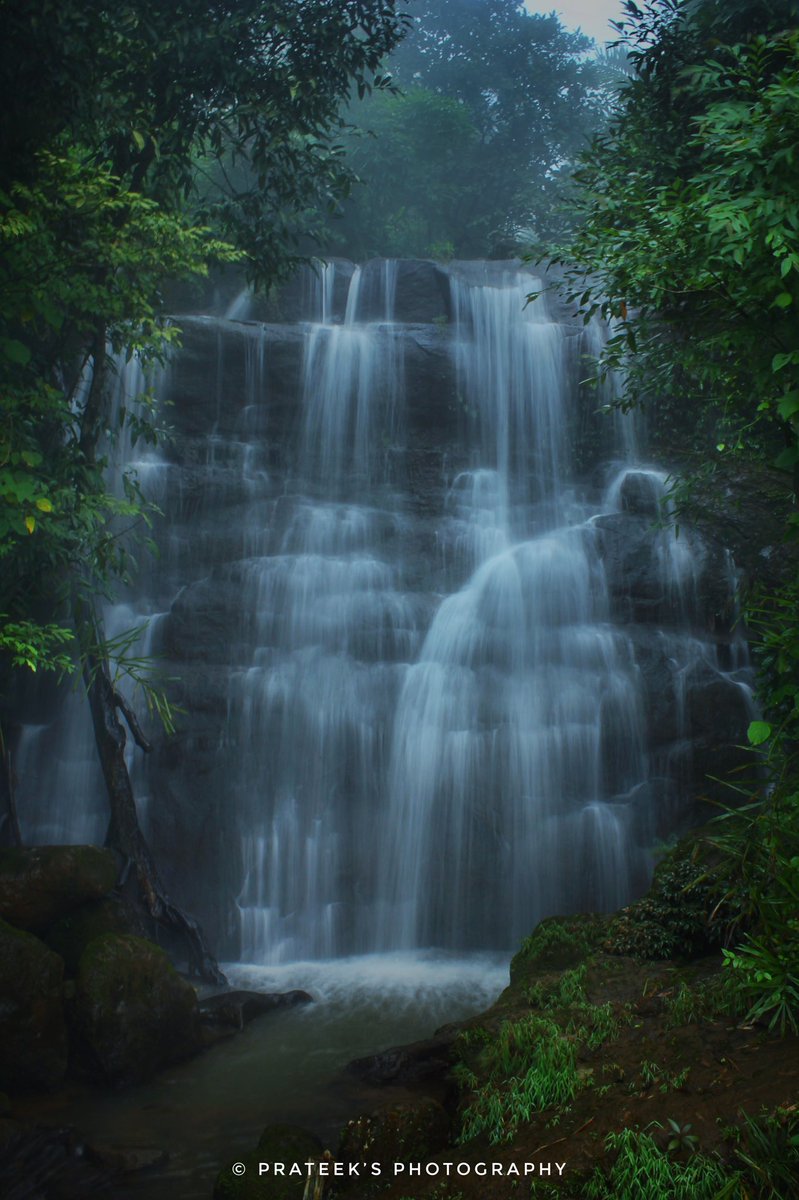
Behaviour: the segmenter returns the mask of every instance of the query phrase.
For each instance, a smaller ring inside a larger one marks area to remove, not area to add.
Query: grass
[[[695,1153],[684,1163],[659,1149],[650,1134],[626,1129],[618,1133],[609,1134],[605,1142],[605,1151],[616,1156],[609,1172],[597,1167],[581,1193],[585,1200],[716,1200],[719,1192],[736,1182],[736,1177],[726,1175],[719,1160]],[[735,1191],[727,1191],[727,1195],[735,1195]]]
[[[554,1105],[569,1104],[578,1090],[580,1082],[576,1067],[577,1044],[550,1017],[531,1015],[514,1022],[504,1022],[495,1039],[485,1047],[482,1065],[488,1078],[481,1087],[474,1073],[464,1066],[456,1073],[460,1084],[474,1090],[474,1096],[463,1112],[460,1142],[468,1141],[484,1133],[493,1145],[512,1139],[520,1123],[529,1121],[533,1114]]]

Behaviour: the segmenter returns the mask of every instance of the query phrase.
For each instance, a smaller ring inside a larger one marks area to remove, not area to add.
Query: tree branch
[[[137,745],[146,753],[151,753],[152,745],[145,736],[135,713],[120,692],[114,687],[113,692],[113,699],[116,706],[122,713]]]

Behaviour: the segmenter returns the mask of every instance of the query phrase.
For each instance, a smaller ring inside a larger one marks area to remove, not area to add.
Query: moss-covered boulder
[[[592,914],[576,914],[571,916],[546,918],[537,925],[532,934],[525,939],[510,965],[510,975],[511,985],[520,984],[547,971],[561,971],[575,966],[597,947],[607,932],[607,917]]]
[[[67,1067],[67,1034],[63,1005],[63,961],[32,934],[15,929],[0,919],[0,1089],[8,1090],[52,1088],[62,1080]]]
[[[67,977],[74,977],[77,972],[81,956],[90,943],[104,934],[131,934],[144,937],[142,922],[132,910],[118,896],[107,896],[100,899],[88,902],[55,922],[47,931],[43,939],[64,960]]]
[[[93,846],[75,845],[0,849],[0,918],[19,928],[39,933],[43,931],[56,920],[87,902],[107,895],[115,887],[118,871],[115,855],[109,850]]]
[[[364,1163],[378,1163],[386,1167],[382,1174],[387,1175],[390,1164],[423,1161],[446,1147],[450,1137],[450,1121],[443,1107],[430,1097],[414,1103],[387,1105],[352,1120],[344,1127],[338,1155],[343,1162]]]
[[[312,1160],[319,1161],[323,1152],[321,1142],[310,1132],[300,1127],[286,1124],[276,1124],[266,1127],[255,1150],[238,1161],[225,1164],[217,1176],[213,1194],[214,1200],[302,1200],[308,1178],[306,1163]],[[262,1163],[268,1168],[261,1175],[259,1167]]]
[[[82,953],[75,981],[75,992],[67,1010],[73,1039],[73,1063],[76,1073],[119,1086],[146,1080],[164,1067],[195,1054],[201,1045],[198,1005],[194,989],[177,974],[163,950],[140,937],[107,933],[93,940]]]

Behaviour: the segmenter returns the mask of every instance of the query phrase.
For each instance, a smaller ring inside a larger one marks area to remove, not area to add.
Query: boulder
[[[408,1086],[436,1078],[443,1078],[451,1069],[451,1048],[458,1031],[454,1026],[431,1038],[393,1048],[349,1062],[347,1072],[369,1083],[380,1085],[392,1084]]]
[[[213,1193],[213,1200],[303,1200],[308,1176],[307,1161],[321,1159],[323,1149],[321,1143],[314,1135],[303,1128],[286,1124],[276,1124],[266,1127],[254,1152],[244,1155],[238,1162],[226,1164],[218,1174]],[[283,1164],[285,1174],[275,1174],[274,1164]],[[259,1163],[268,1164],[268,1169],[263,1175],[259,1175]],[[290,1174],[291,1167],[296,1165],[300,1170]]]
[[[0,1089],[53,1088],[64,1076],[67,1064],[67,1034],[63,1006],[63,961],[32,934],[15,929],[0,920]]]
[[[44,939],[49,947],[64,960],[66,975],[71,978],[76,974],[82,954],[90,942],[105,934],[132,934],[144,937],[143,925],[136,913],[128,907],[120,897],[109,896],[85,904],[54,923],[48,930]]]
[[[77,1073],[120,1086],[148,1079],[163,1067],[191,1056],[201,1048],[199,1012],[195,990],[176,973],[163,949],[137,936],[108,933],[93,940],[81,954],[75,984],[75,994],[69,1005],[69,1023],[75,1039],[74,1065]]]
[[[11,848],[0,851],[0,918],[20,928],[40,933],[57,919],[88,901],[106,896],[115,887],[118,871],[116,859],[112,851],[93,846],[72,845]]]
[[[295,990],[284,993],[261,993],[242,990],[233,990],[205,998],[200,1004],[200,1015],[203,1022],[212,1025],[218,1025],[241,1029],[254,1018],[280,1008],[292,1007],[311,1002],[313,998],[305,991]]]

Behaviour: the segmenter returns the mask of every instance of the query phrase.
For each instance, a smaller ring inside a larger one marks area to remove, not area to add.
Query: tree
[[[380,255],[394,257],[446,257],[454,255],[456,237],[459,249],[483,232],[471,227],[470,200],[474,176],[474,156],[479,137],[466,108],[455,100],[420,88],[395,96],[378,93],[360,110],[368,132],[360,131],[351,137],[348,161],[360,180],[332,231],[356,261]]]
[[[0,92],[5,118],[0,139],[0,363],[3,403],[0,431],[0,667],[7,692],[18,668],[66,669],[65,640],[73,631],[111,806],[109,841],[131,863],[140,895],[151,916],[182,930],[197,968],[213,979],[219,974],[194,923],[168,900],[141,832],[124,760],[125,720],[138,743],[146,744],[137,720],[116,687],[96,601],[127,569],[130,559],[119,524],[146,520],[145,501],[129,477],[121,497],[108,494],[104,473],[117,426],[127,426],[134,437],[156,437],[149,401],[112,419],[110,397],[115,355],[162,359],[176,336],[161,314],[161,290],[172,277],[206,272],[211,263],[245,259],[252,278],[270,281],[293,268],[304,212],[347,187],[338,146],[339,108],[353,87],[363,93],[380,84],[379,64],[404,27],[391,0],[239,0],[234,7],[219,0],[129,0],[111,8],[97,0],[0,0],[4,37],[0,51]],[[1,775],[13,831],[11,778],[5,748]]]
[[[359,247],[351,232],[363,215],[373,231],[372,253],[431,253],[424,245],[427,228],[437,229],[433,242],[451,243],[457,256],[506,253],[521,241],[559,229],[563,168],[586,143],[600,119],[602,71],[587,56],[590,39],[563,29],[555,15],[531,14],[513,0],[420,0],[410,32],[386,64],[404,97],[381,97],[360,122],[377,135],[377,144],[357,143],[350,160],[365,184],[345,207],[344,251],[357,254]],[[437,134],[459,109],[463,118],[448,150],[442,150]],[[413,231],[399,249],[394,249],[398,211],[413,216]],[[409,192],[408,172],[416,185],[414,194],[398,204],[394,189]],[[423,136],[422,120],[426,105],[431,121],[428,139]],[[457,203],[447,193],[448,175],[457,194]],[[436,206],[443,196],[446,222]],[[432,96],[440,101],[433,121]],[[405,119],[409,124],[404,136],[400,123]]]
[[[621,369],[624,382],[621,404],[671,406],[694,449],[696,468],[686,502],[701,513],[712,475],[720,485],[743,469],[780,473],[785,540],[781,576],[768,590],[756,589],[748,596],[748,614],[760,663],[760,697],[764,717],[750,725],[750,741],[763,756],[751,784],[737,786],[749,802],[731,813],[715,840],[725,854],[727,885],[740,919],[739,945],[725,954],[735,988],[755,1018],[770,1016],[772,1026],[799,1028],[799,928],[795,917],[799,893],[799,581],[795,543],[799,530],[799,358],[796,329],[799,284],[799,6],[789,0],[755,3],[708,0],[628,0],[619,30],[635,68],[607,132],[595,140],[578,173],[581,221],[576,238],[559,252],[568,276],[567,292],[588,319],[598,311],[614,324],[601,369]]]

